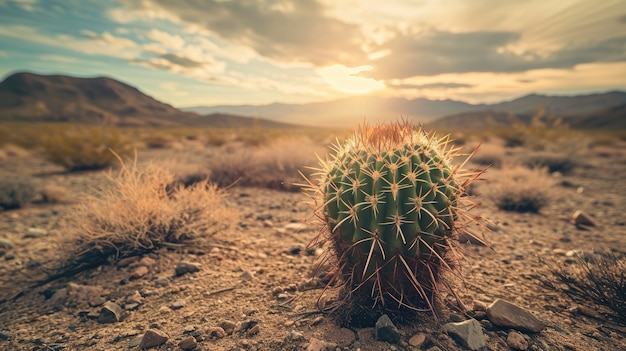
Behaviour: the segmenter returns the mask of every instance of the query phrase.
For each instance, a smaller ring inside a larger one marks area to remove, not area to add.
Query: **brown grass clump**
[[[317,164],[316,153],[320,154],[325,152],[324,148],[304,137],[303,137],[295,139],[282,139],[269,144],[256,147],[241,145],[230,145],[219,149],[209,162],[211,181],[222,187],[227,187],[235,184],[243,186],[265,187],[275,189],[298,191],[299,187],[292,184],[300,182],[299,170],[307,175],[311,171],[307,168]]]
[[[27,178],[14,176],[12,177],[5,177],[0,180],[0,209],[8,210],[20,208],[24,207],[32,201],[36,194],[35,187],[32,180]]]
[[[498,143],[486,143],[480,145],[476,152],[472,157],[470,162],[482,166],[489,166],[497,168],[501,167],[506,156],[507,151],[504,146]]]
[[[175,180],[172,175],[160,168],[150,165],[141,168],[134,165],[124,165],[117,176],[110,176],[111,186],[98,191],[78,207],[64,229],[67,239],[61,252],[66,253],[56,276],[71,275],[85,269],[103,264],[109,260],[143,254],[166,246],[203,245],[214,234],[223,229],[232,221],[233,213],[225,209],[222,203],[223,193],[205,181],[186,187],[180,185],[168,191],[167,187]]]
[[[557,172],[564,174],[571,173],[578,165],[578,161],[573,155],[569,154],[550,152],[536,152],[522,159],[524,164],[529,167],[542,168],[546,168],[550,173]]]
[[[545,169],[537,168],[530,169],[522,166],[509,166],[505,165],[500,172],[491,175],[483,191],[487,197],[494,202],[498,209],[509,211],[538,213],[540,209],[548,205],[553,197],[552,189],[555,183]]]
[[[544,283],[553,290],[561,291],[567,295],[573,300],[583,306],[590,302],[608,309],[608,311],[598,310],[611,319],[622,325],[626,325],[626,258],[625,254],[607,253],[597,253],[593,254],[577,255],[575,263],[568,266],[554,266],[551,271],[555,280],[544,279]]]
[[[118,131],[113,129],[107,129],[96,127],[85,127],[81,128],[73,128],[46,138],[42,142],[44,157],[51,162],[63,166],[69,171],[76,171],[106,168],[118,162],[115,153],[122,156],[131,155],[133,148],[131,142]]]

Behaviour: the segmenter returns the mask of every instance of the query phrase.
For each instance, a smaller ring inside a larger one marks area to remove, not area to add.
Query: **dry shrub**
[[[519,165],[513,166],[504,164],[502,169],[494,175],[489,176],[489,180],[484,191],[485,195],[494,202],[499,209],[507,211],[526,212],[536,213],[550,202],[553,197],[553,187],[555,183],[545,169],[539,168],[530,169]]]
[[[36,192],[33,180],[29,178],[13,176],[3,177],[0,181],[0,208],[5,210],[21,208],[25,206],[31,202],[35,196]]]
[[[143,137],[142,140],[147,148],[160,149],[168,147],[173,141],[171,137],[165,135],[159,134],[148,134]]]
[[[299,189],[293,184],[301,181],[299,171],[305,174],[311,172],[307,167],[315,166],[318,161],[315,155],[327,152],[322,146],[314,143],[308,138],[303,137],[295,139],[282,139],[266,145],[256,147],[241,145],[230,145],[218,150],[209,163],[211,181],[222,187],[226,187],[235,184],[245,186],[267,187],[268,188],[294,191]]]
[[[234,218],[234,214],[222,205],[223,193],[207,182],[201,182],[189,187],[178,186],[167,189],[174,179],[170,173],[151,164],[140,168],[133,164],[132,166],[124,165],[117,176],[110,176],[111,186],[99,190],[78,207],[63,229],[66,234],[67,241],[63,243],[62,252],[66,253],[57,275],[71,275],[85,269],[103,264],[109,260],[143,254],[167,246],[199,245],[206,244],[208,239],[217,232],[226,228]]]
[[[574,170],[578,165],[578,161],[573,155],[569,154],[549,152],[537,152],[525,157],[522,162],[529,167],[542,168],[546,168],[550,173],[557,172],[564,174],[567,174]]]
[[[121,156],[131,155],[133,148],[131,142],[118,131],[112,129],[108,129],[97,127],[85,127],[81,128],[73,128],[46,138],[42,142],[44,157],[51,162],[63,166],[69,171],[74,171],[98,169],[109,167],[117,162],[117,157],[114,153]]]
[[[577,255],[575,263],[568,266],[553,266],[551,270],[554,280],[544,279],[544,283],[553,290],[560,290],[578,303],[584,305],[590,302],[609,309],[612,313],[611,318],[622,325],[626,325],[626,258],[625,254],[609,253],[598,253],[594,254]]]

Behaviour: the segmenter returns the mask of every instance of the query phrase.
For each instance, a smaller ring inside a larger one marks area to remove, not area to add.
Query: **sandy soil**
[[[227,204],[241,215],[229,230],[215,236],[211,248],[164,248],[146,256],[127,259],[84,272],[68,279],[60,279],[28,291],[24,282],[41,276],[42,269],[61,254],[54,245],[63,237],[62,219],[72,214],[72,204],[34,204],[22,209],[0,212],[0,237],[11,242],[0,249],[0,350],[117,350],[138,349],[137,344],[148,330],[160,330],[169,338],[153,350],[182,350],[195,345],[196,350],[433,350],[464,350],[441,328],[444,323],[474,318],[483,322],[486,350],[510,350],[507,339],[512,330],[490,326],[477,301],[488,303],[498,298],[510,301],[526,309],[548,325],[541,333],[523,333],[529,350],[626,350],[626,329],[604,319],[593,304],[579,307],[560,292],[548,290],[541,282],[541,277],[550,276],[548,264],[567,265],[573,261],[566,253],[574,250],[587,252],[626,249],[626,184],[623,179],[626,169],[626,148],[612,153],[587,157],[571,175],[559,176],[553,201],[538,214],[523,214],[499,211],[486,200],[477,212],[494,220],[493,232],[486,234],[492,249],[475,245],[466,247],[470,254],[461,269],[465,284],[458,283],[457,292],[468,311],[466,315],[448,306],[443,306],[442,317],[436,322],[426,312],[416,324],[398,325],[401,338],[397,344],[374,340],[374,328],[349,328],[340,326],[329,316],[320,313],[316,303],[331,303],[336,289],[331,289],[323,300],[318,301],[324,287],[312,274],[320,251],[305,249],[318,230],[313,223],[302,223],[311,213],[303,194],[256,188],[233,188],[228,190]],[[0,160],[0,177],[12,174],[31,175],[39,185],[52,184],[65,187],[75,203],[103,178],[104,172],[62,173],[61,169],[31,155]],[[585,211],[598,223],[597,227],[580,230],[570,220],[575,210]],[[104,323],[101,311],[106,301],[114,302],[123,309],[118,322]],[[141,157],[178,158],[185,152],[173,150],[150,150]],[[182,261],[196,264],[200,271],[179,275],[175,272]],[[485,178],[497,177],[498,170],[488,171]],[[489,186],[484,181],[478,189]],[[25,294],[13,299],[21,291]]]

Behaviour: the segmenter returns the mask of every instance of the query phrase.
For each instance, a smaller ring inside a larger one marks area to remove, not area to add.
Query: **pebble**
[[[480,323],[474,319],[470,319],[465,321],[456,323],[447,323],[443,326],[446,332],[461,345],[471,350],[477,350],[486,345],[485,342]]]
[[[112,323],[120,321],[123,314],[123,309],[117,304],[111,301],[106,301],[100,311],[98,319],[98,323]]]
[[[129,304],[137,304],[139,305],[143,303],[144,299],[144,297],[138,292],[140,291],[135,290],[133,294],[128,296],[126,299],[126,303]]]
[[[207,330],[207,335],[208,333],[209,337],[222,338],[226,336],[227,334],[223,328],[221,327],[209,327]]]
[[[432,347],[426,350],[427,351],[442,351],[439,347],[435,346]]]
[[[250,335],[255,335],[259,333],[260,331],[260,326],[257,324],[256,324],[247,331],[247,334]]]
[[[306,224],[302,223],[289,223],[284,226],[284,229],[288,230],[297,231],[303,231],[307,229],[307,228]]]
[[[378,340],[388,342],[394,344],[399,342],[400,338],[397,327],[393,324],[389,317],[384,313],[377,321],[375,327],[375,338]]]
[[[185,338],[178,343],[179,348],[186,351],[191,350],[192,350],[197,347],[197,342],[194,337],[190,336]]]
[[[423,345],[426,339],[426,335],[423,333],[419,333],[414,335],[409,339],[408,344],[418,349]]]
[[[32,228],[28,228],[26,234],[24,234],[24,238],[37,238],[42,237],[48,235],[48,231],[46,229],[38,228],[30,227]]]
[[[240,278],[244,281],[250,281],[255,279],[254,274],[250,271],[244,271],[240,276]]]
[[[149,268],[150,268],[156,265],[156,260],[150,257],[146,256],[143,256],[139,262],[139,265],[145,266]]]
[[[194,273],[200,271],[201,267],[202,266],[198,263],[190,262],[186,261],[182,261],[178,263],[178,264],[175,268],[175,275],[177,276],[181,276],[190,273]]]
[[[8,340],[12,339],[12,334],[9,332],[8,331],[0,330],[0,340]]]
[[[329,342],[314,338],[309,339],[309,345],[307,346],[306,351],[334,351],[337,347],[337,345]]]
[[[270,220],[274,217],[270,214],[261,214],[257,216],[256,219],[262,221]]]
[[[577,210],[573,215],[573,220],[575,225],[582,225],[586,226],[595,227],[597,226],[596,222],[587,214],[581,210]]]
[[[139,266],[133,270],[133,271],[130,275],[129,279],[134,280],[139,279],[146,275],[149,271],[148,267],[141,265],[143,266]]]
[[[516,305],[504,300],[496,299],[492,304],[487,307],[487,316],[493,324],[502,327],[506,327],[521,331],[537,333],[545,328],[545,324],[528,311]]]
[[[177,310],[182,308],[185,307],[186,303],[185,301],[181,300],[176,300],[178,301],[174,301],[169,307],[173,310]]]
[[[565,256],[567,252],[566,250],[560,249],[553,249],[552,252],[554,255],[559,256]]]
[[[315,326],[321,324],[323,322],[324,318],[323,316],[319,316],[317,317],[311,321],[310,325],[313,326]]]
[[[157,329],[149,329],[144,335],[141,340],[141,341],[138,345],[140,349],[145,349],[155,347],[166,343],[169,337],[166,333]]]
[[[14,245],[13,244],[9,239],[4,238],[0,238],[0,248],[11,249],[12,249]]]
[[[226,334],[231,335],[234,331],[236,327],[236,323],[232,321],[228,320],[225,320],[221,322],[219,326],[220,327],[224,330]]]
[[[527,349],[529,345],[528,341],[524,338],[524,335],[519,332],[515,331],[513,331],[509,333],[507,337],[506,342],[508,346],[515,350],[522,350],[522,351]]]

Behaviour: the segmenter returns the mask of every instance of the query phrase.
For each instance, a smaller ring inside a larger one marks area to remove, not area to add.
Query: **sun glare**
[[[323,79],[327,83],[331,86],[331,88],[339,92],[355,94],[365,94],[385,87],[384,83],[371,78],[367,78],[358,76],[359,73],[371,70],[371,66],[366,65],[355,67],[348,67],[338,64],[325,67],[317,70],[317,72]]]

